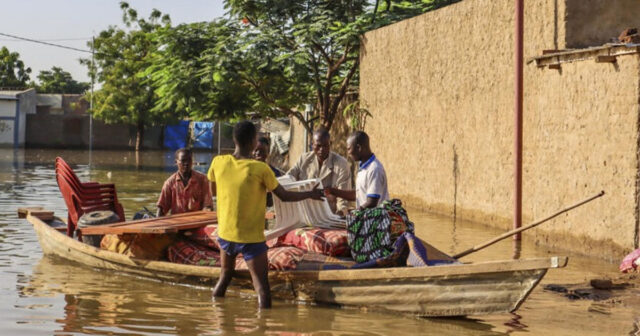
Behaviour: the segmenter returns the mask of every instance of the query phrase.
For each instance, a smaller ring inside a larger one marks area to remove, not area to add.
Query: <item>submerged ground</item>
[[[640,321],[640,293],[636,286],[640,280],[632,276],[618,278],[617,264],[531,244],[525,232],[521,247],[508,240],[462,259],[472,261],[569,255],[569,266],[563,269],[551,270],[516,314],[473,316],[461,319],[424,319],[355,309],[296,304],[292,302],[276,301],[272,310],[258,312],[252,291],[231,291],[225,300],[213,301],[209,287],[191,287],[154,281],[82,266],[59,258],[43,257],[30,223],[16,218],[16,208],[24,206],[45,206],[64,218],[66,209],[58,191],[54,175],[54,158],[59,155],[71,163],[82,179],[116,183],[119,197],[129,217],[144,206],[153,207],[163,182],[173,171],[173,153],[155,152],[96,151],[20,150],[0,149],[0,333],[4,335],[72,334],[111,335],[271,334],[276,335],[374,335],[405,334],[442,335],[568,335],[623,335],[639,333]],[[409,216],[415,222],[418,235],[448,253],[458,252],[499,234],[497,230],[409,209]],[[615,278],[615,283],[627,283],[626,288],[594,293],[588,283],[592,278]],[[194,168],[205,172],[212,154],[198,153],[194,161],[203,163]],[[564,285],[570,295],[543,289],[555,284]]]

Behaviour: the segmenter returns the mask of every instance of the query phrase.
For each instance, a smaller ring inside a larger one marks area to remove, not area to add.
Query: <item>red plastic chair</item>
[[[109,196],[117,201],[117,195],[114,186],[109,186],[90,188],[85,188],[68,172],[62,169],[56,169],[56,175],[58,175],[65,179],[73,188],[80,197],[89,199],[98,197],[99,196],[105,197]]]
[[[101,184],[97,182],[81,182],[71,167],[61,158],[57,157],[55,161],[56,172],[58,171],[62,171],[66,172],[71,179],[82,189],[86,190],[98,188],[113,188],[115,191],[115,185],[110,183],[108,184]]]
[[[78,220],[84,213],[101,210],[112,210],[119,216],[120,221],[124,221],[124,210],[119,202],[118,202],[114,184],[101,184],[92,182],[86,183],[82,183],[77,177],[71,168],[60,158],[56,158],[56,179],[66,205],[68,209],[68,221],[67,234],[72,237],[76,229]]]

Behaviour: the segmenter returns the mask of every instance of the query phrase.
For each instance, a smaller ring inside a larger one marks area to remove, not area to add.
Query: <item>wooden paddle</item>
[[[541,220],[520,228],[509,231],[482,244],[475,246],[457,254],[453,255],[453,258],[457,259],[478,251],[483,249],[496,243],[504,239],[514,235],[520,232],[530,229],[550,220],[556,217],[561,214],[580,206],[589,202],[604,195],[606,193],[603,191],[593,196],[555,213]]]

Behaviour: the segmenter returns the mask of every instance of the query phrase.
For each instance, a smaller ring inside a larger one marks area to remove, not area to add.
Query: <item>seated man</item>
[[[212,210],[212,200],[207,178],[204,174],[192,170],[192,154],[190,149],[182,148],[175,152],[177,172],[173,174],[165,181],[157,204],[158,210],[156,216],[162,216],[169,213],[174,214],[202,210]],[[133,257],[152,260],[164,259],[167,247],[174,242],[175,238],[173,234],[138,234],[136,235],[105,235],[101,242],[101,247],[107,250],[124,254]]]
[[[377,207],[384,201],[389,199],[386,174],[383,166],[377,159],[371,150],[368,136],[365,132],[357,131],[350,135],[347,141],[347,147],[349,155],[353,160],[359,162],[359,168],[357,173],[355,190],[342,190],[331,187],[325,188],[325,194],[332,195],[351,201],[356,201],[356,206],[358,210]]]
[[[174,214],[202,210],[212,210],[212,199],[206,175],[191,169],[193,164],[191,150],[186,148],[180,148],[175,153],[176,165],[178,169],[176,173],[172,174],[164,183],[160,196],[157,203],[157,211],[156,215],[159,217],[169,213]]]
[[[221,265],[220,277],[213,291],[213,297],[223,297],[232,279],[238,254],[242,254],[251,275],[254,288],[258,295],[259,308],[269,308],[271,304],[271,297],[268,279],[268,269],[267,248],[264,232],[264,222],[266,198],[267,191],[273,191],[283,202],[298,201],[309,199],[322,200],[324,195],[317,187],[310,191],[302,192],[286,191],[278,182],[272,170],[264,163],[253,159],[253,152],[257,144],[255,125],[247,120],[234,125],[233,136],[235,150],[233,154],[216,156],[212,161],[208,174],[212,194],[217,196],[218,224],[218,242],[220,247]]]
[[[325,188],[352,189],[351,178],[351,173],[348,162],[346,159],[330,150],[331,146],[330,133],[324,129],[319,129],[313,133],[313,151],[309,152],[303,154],[296,163],[287,173],[296,180],[301,180],[319,178]],[[342,198],[336,199],[335,195],[328,195],[327,199],[333,213],[341,215],[346,215],[348,210],[348,203],[346,199]]]

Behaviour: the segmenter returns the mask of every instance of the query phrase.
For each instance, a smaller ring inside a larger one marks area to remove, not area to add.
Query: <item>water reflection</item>
[[[22,299],[30,299],[63,297],[63,317],[52,319],[56,332],[79,333],[97,335],[160,334],[188,335],[237,334],[301,335],[314,334],[386,335],[392,331],[411,334],[452,335],[501,335],[491,331],[491,325],[473,319],[417,319],[373,313],[364,313],[355,309],[342,309],[293,304],[288,302],[276,302],[274,309],[259,311],[254,297],[250,291],[235,291],[222,300],[211,300],[211,289],[168,284],[84,267],[56,257],[43,257],[33,268],[33,273],[15,288]],[[38,315],[56,315],[56,305],[34,305],[20,308],[34,311]],[[26,324],[34,322],[26,318]]]

